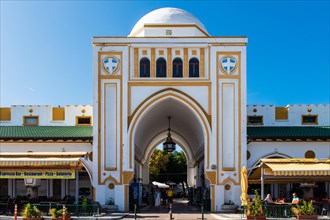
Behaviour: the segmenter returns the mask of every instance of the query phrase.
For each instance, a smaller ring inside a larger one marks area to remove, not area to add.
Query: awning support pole
[[[76,195],[76,199],[75,204],[76,202],[76,216],[78,216],[78,211],[79,197],[78,199],[79,195],[79,190],[78,192],[79,188],[79,173],[78,166],[76,166],[75,174],[76,176],[76,189],[75,187],[76,191],[75,193]]]
[[[261,199],[264,199],[264,165],[262,162],[261,169]]]

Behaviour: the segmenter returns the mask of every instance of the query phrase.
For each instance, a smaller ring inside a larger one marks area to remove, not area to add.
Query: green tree
[[[169,159],[169,155],[165,152],[164,151],[159,149],[155,149],[150,159],[149,166],[149,171],[151,183],[153,181],[160,181],[159,176],[160,172],[165,172],[166,170]]]
[[[178,152],[176,151],[172,153],[167,153],[162,150],[156,149],[152,155],[150,161],[149,167],[150,177],[151,182],[156,181],[168,183],[168,182],[181,183],[184,187],[183,183],[187,183],[187,161],[185,156],[183,152]]]

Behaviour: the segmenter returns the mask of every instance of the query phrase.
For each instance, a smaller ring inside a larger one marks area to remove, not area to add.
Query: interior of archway
[[[149,182],[149,178],[148,167],[149,159],[155,147],[164,142],[167,136],[168,130],[168,116],[171,116],[171,129],[172,139],[179,145],[180,145],[185,153],[187,160],[187,168],[188,184],[191,186],[196,186],[200,185],[200,177],[204,170],[204,132],[197,115],[190,107],[175,99],[170,97],[157,103],[144,114],[137,125],[134,138],[135,148],[135,172],[136,178],[141,178],[143,183],[148,184]]]

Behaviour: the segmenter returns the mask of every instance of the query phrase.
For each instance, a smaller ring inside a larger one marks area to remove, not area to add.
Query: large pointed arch
[[[204,150],[206,169],[210,168],[209,167],[210,153],[210,135],[211,127],[208,118],[208,116],[205,111],[198,102],[186,94],[181,91],[174,89],[170,88],[158,92],[150,96],[139,105],[132,115],[131,122],[128,129],[129,139],[129,168],[133,169],[134,157],[135,135],[137,126],[146,114],[157,104],[166,100],[173,100],[179,103],[188,108],[195,117],[199,124],[199,125],[203,132],[204,142],[204,146],[206,146]]]

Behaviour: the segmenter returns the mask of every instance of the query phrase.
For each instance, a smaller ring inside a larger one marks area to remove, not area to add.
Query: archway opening
[[[157,183],[165,183],[164,189],[165,188],[171,185],[174,189],[176,197],[180,197],[184,198],[188,194],[187,171],[187,159],[184,152],[181,148],[177,146],[177,149],[173,152],[169,153],[164,150],[159,145],[153,152],[149,160],[149,180],[153,185],[157,185]]]
[[[150,194],[153,187],[152,180],[156,180],[154,176],[150,176],[150,163],[153,159],[153,153],[160,153],[162,144],[166,140],[168,131],[168,116],[171,116],[171,133],[173,141],[182,148],[182,152],[173,153],[185,159],[185,168],[186,172],[180,174],[186,177],[184,182],[178,190],[183,195],[189,195],[188,188],[202,191],[202,186],[206,188],[204,173],[204,160],[206,136],[205,126],[202,121],[200,114],[194,108],[189,105],[189,101],[186,102],[173,96],[168,96],[152,105],[142,113],[138,121],[135,129],[133,133],[134,153],[134,168],[135,178],[141,185],[141,192],[147,189]],[[157,177],[160,182],[177,185],[178,181],[173,176],[173,169],[168,173]],[[190,195],[197,198],[191,198],[191,203],[196,203],[201,202],[197,195]],[[174,159],[175,155],[172,154],[167,158]],[[201,199],[203,193],[198,193]]]

